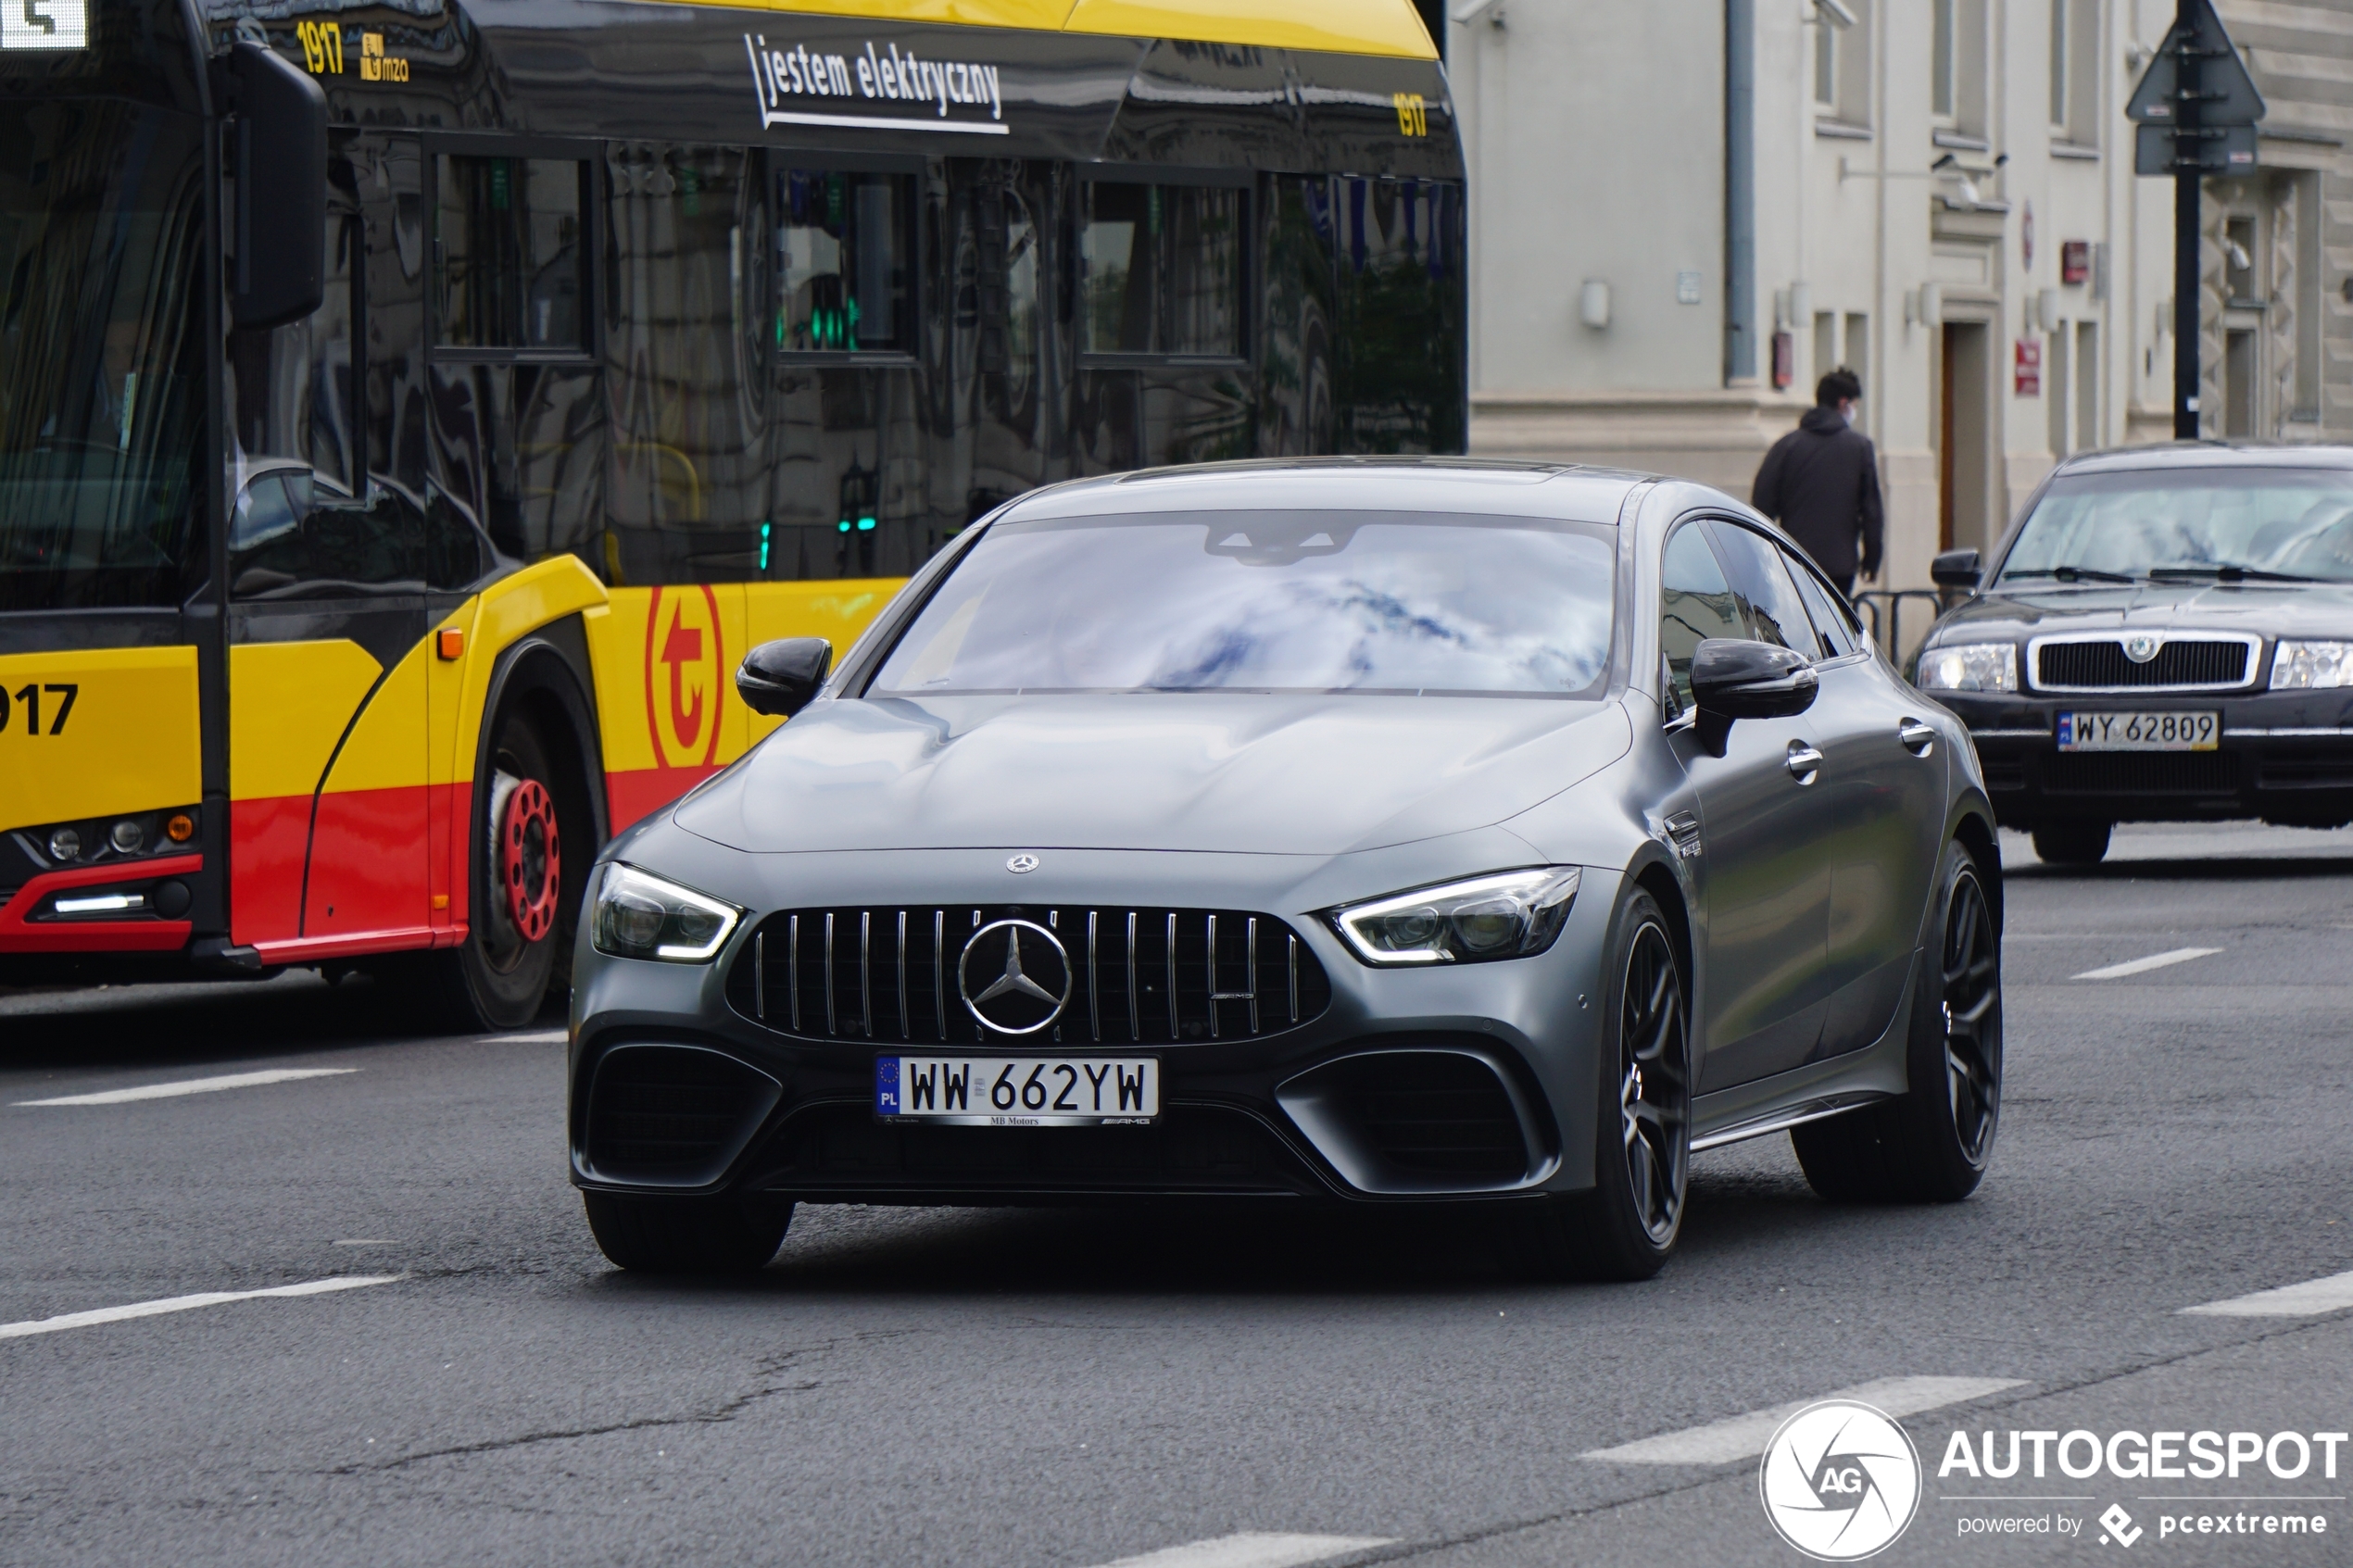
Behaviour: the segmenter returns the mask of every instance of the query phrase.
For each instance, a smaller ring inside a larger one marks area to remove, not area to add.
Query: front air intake
[[[633,1185],[700,1185],[718,1179],[775,1104],[782,1087],[773,1077],[717,1050],[675,1045],[623,1045],[607,1051],[595,1069],[586,1114],[585,1160],[589,1174],[598,1179]]]

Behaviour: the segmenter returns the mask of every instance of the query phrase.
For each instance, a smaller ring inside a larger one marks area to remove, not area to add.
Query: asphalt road
[[[2008,1094],[1996,1169],[1973,1201],[1937,1209],[1833,1210],[1811,1197],[1782,1138],[1703,1155],[1681,1257],[1647,1286],[1546,1288],[1514,1282],[1464,1225],[1388,1215],[803,1209],[777,1262],[756,1281],[712,1286],[637,1280],[603,1264],[563,1176],[560,1035],[459,1040],[387,1037],[385,997],[309,980],[0,998],[0,1563],[765,1563],[1083,1568],[1251,1532],[1337,1537],[1171,1551],[1159,1564],[1403,1561],[1425,1566],[1798,1562],[1759,1505],[1761,1431],[1710,1424],[1860,1386],[1927,1407],[1903,1418],[1927,1465],[1916,1519],[1878,1562],[1983,1563],[2070,1557],[2234,1563],[2353,1562],[2353,1445],[2293,1479],[2251,1461],[2234,1481],[1939,1475],[1954,1432],[2343,1431],[2353,1426],[2353,1313],[2205,1316],[2183,1309],[2353,1271],[2353,836],[2254,828],[2128,830],[2098,872],[2059,873],[2008,841]],[[170,1298],[390,1276],[385,1282],[25,1333],[20,1324]],[[2164,1519],[2253,1512],[2325,1517],[2326,1536],[2182,1537]],[[321,1073],[216,1092],[84,1105],[20,1104],[230,1073]],[[1963,1536],[1969,1519],[2045,1521],[2051,1533]],[[2194,947],[2213,950],[2107,980],[2070,977]],[[1665,1463],[1587,1454],[1664,1436]],[[2134,1544],[2101,1542],[2111,1503]]]

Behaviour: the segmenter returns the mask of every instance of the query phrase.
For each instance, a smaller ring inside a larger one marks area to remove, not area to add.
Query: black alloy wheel
[[[1534,1197],[1513,1205],[1519,1225],[1509,1234],[1509,1262],[1532,1278],[1634,1281],[1650,1278],[1665,1265],[1677,1244],[1689,1190],[1692,1074],[1688,995],[1667,919],[1650,894],[1636,887],[1620,907],[1607,969],[1610,984],[1600,1037],[1592,1185],[1587,1191]]]
[[[1936,1202],[1959,1200],[1976,1190],[1988,1167],[1998,1132],[2003,1071],[2003,1016],[1999,935],[1984,873],[1965,846],[1950,843],[1938,883],[1938,916],[1922,963],[1906,1044],[1906,1092],[1902,1096],[1792,1129],[1792,1140],[1809,1184],[1825,1199],[1841,1202]]]
[[[2102,821],[2065,820],[2044,824],[2032,830],[2032,840],[2037,857],[2047,864],[2066,866],[2090,866],[2101,862],[2109,848],[2112,824]]]
[[[1688,1067],[1688,1031],[1672,947],[1660,924],[1648,921],[1637,931],[1626,968],[1619,1023],[1619,1130],[1634,1217],[1653,1245],[1670,1246],[1678,1231],[1688,1189],[1691,1087]]]

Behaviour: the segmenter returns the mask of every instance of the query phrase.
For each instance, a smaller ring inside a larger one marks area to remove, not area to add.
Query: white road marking
[[[1894,1418],[1976,1399],[2022,1385],[2020,1379],[1918,1376],[1882,1379],[1709,1424],[1579,1455],[1585,1460],[1619,1463],[1701,1465],[1728,1463],[1758,1456],[1782,1421],[1808,1406],[1828,1399],[1849,1399],[1869,1405]]]
[[[335,1240],[331,1244],[340,1247],[361,1247],[393,1245],[397,1245],[396,1238],[351,1238]]]
[[[1393,1544],[1391,1538],[1244,1532],[1121,1559],[1102,1568],[1295,1568],[1342,1555]]]
[[[2207,947],[2183,947],[2085,972],[2070,976],[2074,980],[2105,980],[2127,977],[2218,953],[2221,949]]]
[[[2225,1316],[2298,1316],[2318,1315],[2353,1308],[2353,1273],[2346,1273],[2235,1298],[2182,1309],[2185,1314]]]
[[[568,1029],[530,1033],[499,1035],[485,1037],[503,1043],[541,1044],[569,1042]]]
[[[8,1323],[0,1323],[0,1339],[26,1336],[182,1311],[247,1299],[304,1297],[392,1283],[407,1278],[406,1273],[366,1276],[337,1276],[288,1286],[237,1292],[208,1292]]]
[[[107,1105],[228,1090],[326,1076],[350,1074],[361,1070],[354,1068],[333,1069],[271,1070],[173,1082],[84,1095],[16,1102],[19,1106],[76,1106]]]

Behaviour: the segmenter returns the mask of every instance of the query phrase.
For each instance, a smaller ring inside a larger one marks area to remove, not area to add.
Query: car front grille
[[[2226,689],[2245,685],[2248,681],[2252,650],[2246,643],[2234,640],[2168,640],[2146,663],[2136,663],[2126,655],[2121,639],[2045,643],[2036,650],[2034,684],[2049,691],[2130,689]]]
[[[1067,955],[1072,982],[1067,1003],[1051,1027],[1035,1038],[1059,1043],[1147,1044],[1256,1038],[1319,1017],[1330,1001],[1330,981],[1310,947],[1280,919],[1246,911],[1134,908],[961,905],[812,909],[779,912],[765,918],[730,972],[728,997],[737,1011],[780,1032],[811,1038],[899,1043],[971,1044],[988,1038],[963,1002],[956,969],[971,935],[1000,920],[1023,920],[1052,932]]]
[[[2226,752],[2118,752],[2110,753],[2056,753],[2043,759],[2044,789],[2052,794],[2172,795],[2233,794],[2240,784],[2239,757]]]

